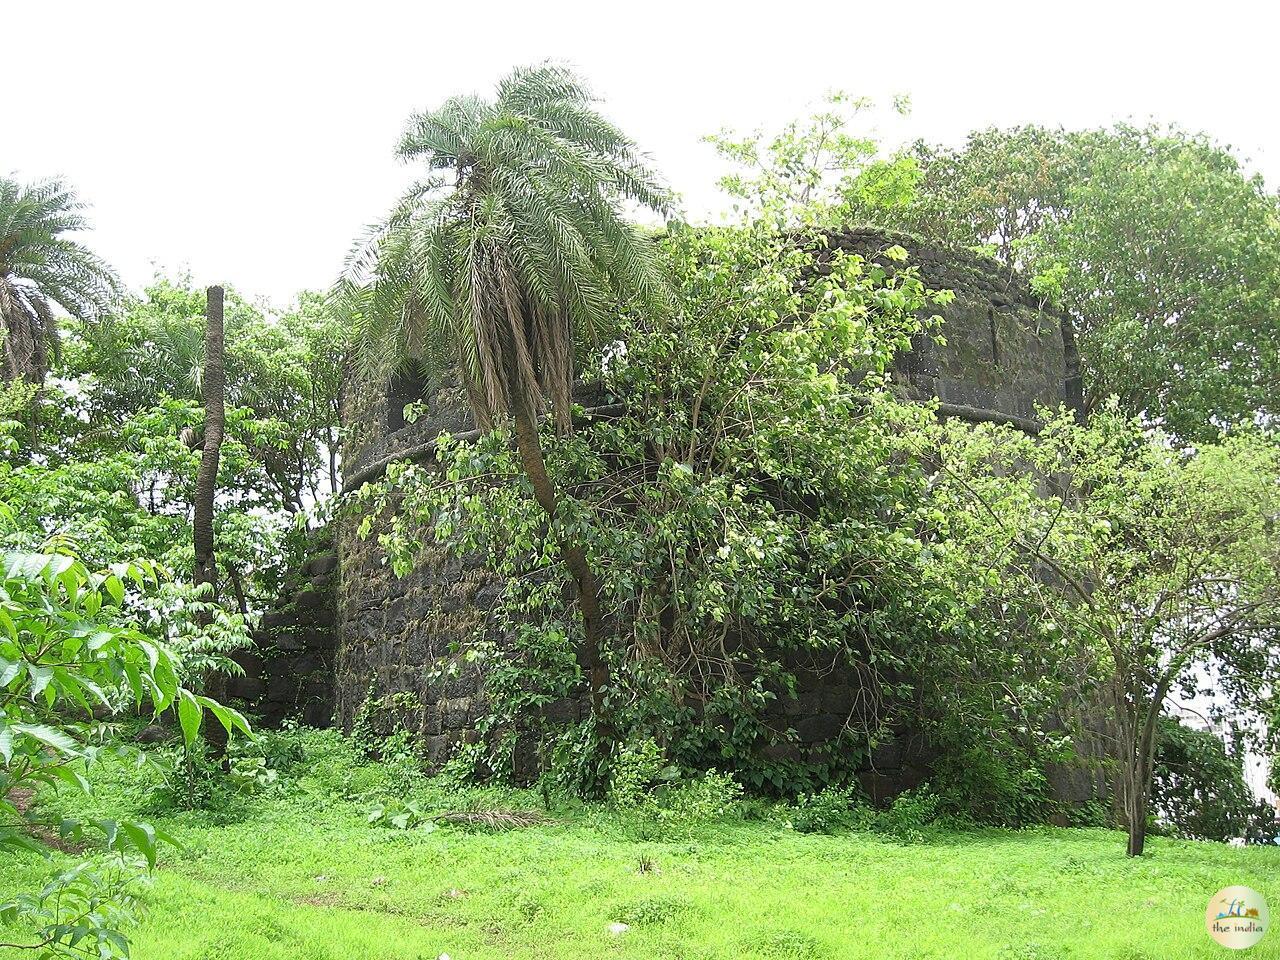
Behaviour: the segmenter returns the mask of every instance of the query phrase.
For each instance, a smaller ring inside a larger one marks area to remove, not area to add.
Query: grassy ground
[[[1125,859],[1121,834],[1098,830],[939,832],[923,843],[897,844],[870,834],[802,835],[778,819],[710,823],[667,838],[647,839],[631,824],[588,811],[567,812],[552,823],[500,833],[450,827],[405,832],[367,825],[362,801],[350,799],[350,769],[340,773],[348,789],[333,791],[334,772],[321,758],[297,784],[244,806],[237,822],[217,825],[207,813],[155,817],[179,835],[186,847],[165,857],[156,875],[146,918],[132,933],[136,960],[384,960],[514,958],[944,958],[1165,960],[1229,955],[1207,937],[1202,919],[1210,893],[1239,882],[1258,888],[1280,909],[1280,848],[1248,849],[1156,839],[1141,862]],[[16,860],[0,864],[0,896],[45,866]],[[99,802],[109,808],[147,803],[148,792],[114,793],[108,788]],[[1280,936],[1271,936],[1247,955],[1280,958]],[[529,805],[531,797],[489,797]]]

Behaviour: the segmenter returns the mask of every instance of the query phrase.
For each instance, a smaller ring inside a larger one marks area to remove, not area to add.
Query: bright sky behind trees
[[[233,0],[212,7],[150,1],[106,4],[74,1],[12,5],[5,13],[6,30],[34,40],[9,45],[6,70],[35,101],[11,107],[0,170],[27,178],[63,173],[93,205],[94,244],[135,289],[149,280],[155,267],[190,268],[197,283],[230,282],[246,292],[285,300],[302,287],[325,287],[336,277],[351,239],[393,201],[409,176],[392,155],[405,117],[461,89],[486,90],[510,65],[552,57],[574,64],[606,99],[606,112],[645,147],[697,216],[724,204],[713,183],[721,164],[700,137],[725,125],[748,128],[792,118],[832,87],[881,98],[905,91],[915,105],[910,123],[884,128],[886,138],[906,136],[956,143],[971,128],[1036,121],[1081,126],[1150,117],[1208,131],[1238,148],[1275,186],[1280,183],[1280,126],[1274,122],[1274,39],[1280,31],[1280,8],[1240,1],[1213,4],[1017,3],[808,4],[656,1],[638,9],[594,2],[469,5],[377,2],[262,3]]]

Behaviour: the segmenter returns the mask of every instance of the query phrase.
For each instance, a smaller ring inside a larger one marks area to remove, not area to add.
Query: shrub
[[[982,825],[1018,828],[1046,821],[1053,808],[1044,767],[1051,758],[1049,749],[1026,749],[1015,745],[1005,731],[993,730],[989,741],[980,743],[963,742],[957,735],[952,742],[942,741],[943,752],[935,764],[933,784],[947,812],[965,821]]]
[[[1080,804],[1071,805],[1067,811],[1068,822],[1070,826],[1078,828],[1096,827],[1101,828],[1109,828],[1114,826],[1115,819],[1111,810],[1107,803],[1096,798],[1092,798]]]
[[[262,758],[268,767],[282,774],[288,774],[307,760],[307,755],[303,728],[293,720],[284,720],[278,730],[265,730],[258,733],[252,744],[253,748]]]
[[[743,794],[743,788],[731,775],[713,770],[669,790],[666,811],[667,819],[686,824],[710,821],[727,815],[734,811]]]
[[[1162,718],[1152,785],[1153,804],[1161,827],[1174,835],[1190,839],[1217,840],[1244,838],[1256,842],[1270,842],[1275,835],[1275,811],[1256,800],[1244,778],[1242,756],[1230,752],[1222,739],[1211,732],[1192,729],[1171,718]]]
[[[653,739],[624,744],[614,759],[608,794],[608,803],[617,809],[624,810],[641,809],[652,802],[655,789],[660,782],[674,780],[679,774],[678,769],[666,764],[660,747]]]
[[[350,737],[358,753],[366,759],[379,760],[408,748],[409,734],[405,719],[421,709],[421,703],[416,694],[409,692],[400,692],[377,698],[372,685],[353,718]]]
[[[799,795],[790,809],[790,820],[792,828],[798,832],[830,834],[841,830],[870,828],[876,816],[853,787],[829,786],[815,793]]]
[[[692,904],[686,897],[667,895],[644,898],[620,905],[613,911],[615,920],[634,926],[656,925],[665,923],[691,910]]]
[[[436,825],[432,817],[424,812],[418,802],[392,799],[371,809],[367,816],[368,823],[400,830],[406,830],[422,827],[429,831],[434,830]]]
[[[645,827],[669,831],[709,821],[724,816],[733,810],[743,795],[743,788],[731,775],[714,770],[683,780],[680,768],[666,762],[660,747],[651,739],[628,744],[621,749],[614,761],[608,797],[609,805],[616,810],[630,813]]]
[[[938,821],[942,801],[940,797],[931,791],[928,784],[923,784],[915,789],[906,791],[896,798],[887,810],[881,812],[876,819],[875,830],[904,843],[918,843],[925,839],[926,830]]]

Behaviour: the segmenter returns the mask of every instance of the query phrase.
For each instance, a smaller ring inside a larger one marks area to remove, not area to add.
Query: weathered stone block
[[[799,761],[803,759],[803,753],[797,744],[781,742],[765,745],[760,751],[760,755],[767,760],[778,762]]]
[[[442,727],[447,730],[454,731],[463,729],[467,724],[470,718],[471,702],[469,698],[461,697],[456,699],[440,701]]]
[[[305,650],[307,645],[303,637],[291,630],[285,630],[274,635],[274,646],[276,650],[286,652],[300,652]]]
[[[318,576],[335,573],[338,568],[338,554],[332,551],[326,553],[315,555],[308,560],[304,568],[306,575]]]
[[[448,760],[454,740],[449,734],[442,734],[425,738],[425,746],[429,762],[436,766]]]
[[[227,683],[227,691],[229,696],[238,698],[248,701],[256,701],[266,692],[266,685],[263,680],[256,676],[245,675],[247,676],[229,677]]]
[[[547,704],[542,711],[544,718],[553,723],[567,723],[576,722],[580,717],[580,703],[572,698],[563,698]]]
[[[794,725],[798,738],[805,743],[819,743],[828,741],[836,737],[841,731],[844,725],[843,718],[827,714],[822,714],[801,719]]]

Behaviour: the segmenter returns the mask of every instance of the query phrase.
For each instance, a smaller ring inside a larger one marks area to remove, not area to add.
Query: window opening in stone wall
[[[387,388],[387,430],[396,431],[405,427],[407,423],[404,410],[407,405],[424,400],[427,390],[427,381],[417,364],[411,362],[390,376]]]

